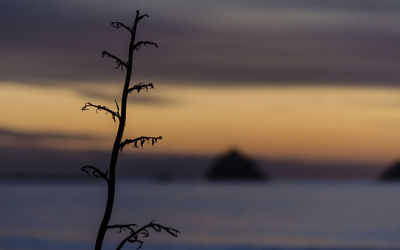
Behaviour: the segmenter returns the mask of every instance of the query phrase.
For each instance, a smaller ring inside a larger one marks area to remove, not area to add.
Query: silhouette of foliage
[[[158,44],[154,42],[146,41],[141,41],[137,42],[134,46],[134,49],[137,50],[139,50],[142,46],[151,45],[155,47],[158,47]]]
[[[99,105],[95,105],[89,102],[88,102],[80,109],[83,111],[89,110],[90,107],[92,107],[96,108],[96,112],[102,111],[102,110],[106,112],[107,113],[111,114],[113,120],[114,120],[115,123],[116,121],[115,117],[116,118],[120,119],[121,118],[119,112],[119,106],[116,100],[115,101],[117,109],[117,112],[113,111],[107,107],[105,106]]]
[[[142,147],[146,143],[153,145],[163,138],[162,136],[154,137],[143,136],[133,139],[128,139],[122,140],[125,128],[127,109],[127,101],[128,95],[133,91],[137,91],[138,95],[141,90],[155,89],[153,83],[140,83],[130,86],[133,68],[133,53],[142,47],[148,45],[158,47],[157,43],[149,41],[136,41],[136,32],[139,21],[148,16],[147,14],[141,15],[138,9],[133,25],[130,27],[120,22],[112,22],[111,26],[117,29],[122,29],[127,30],[130,34],[130,42],[128,56],[128,61],[123,60],[111,53],[106,51],[102,51],[102,57],[108,57],[114,60],[116,64],[116,69],[126,69],[125,82],[124,82],[120,104],[115,100],[117,112],[105,106],[93,104],[88,101],[82,108],[82,112],[93,108],[98,112],[103,111],[110,115],[116,124],[118,121],[118,128],[112,150],[109,168],[104,172],[93,166],[87,165],[82,167],[81,170],[90,176],[106,180],[107,184],[107,199],[104,214],[98,232],[95,245],[95,250],[101,250],[105,235],[108,229],[119,229],[119,232],[126,231],[130,233],[119,243],[117,249],[121,249],[127,243],[137,243],[140,249],[143,244],[143,239],[150,235],[150,229],[158,233],[163,231],[175,237],[178,236],[179,231],[173,228],[164,226],[153,221],[146,225],[139,228],[134,224],[109,225],[113,209],[115,196],[116,174],[116,167],[118,156],[125,146],[130,145],[134,148]]]
[[[130,243],[136,243],[138,244],[137,249],[140,249],[143,245],[143,239],[149,237],[150,233],[149,229],[153,230],[157,233],[164,231],[174,237],[177,237],[180,232],[179,230],[170,227],[166,227],[157,223],[153,223],[155,222],[153,221],[148,224],[136,229],[138,226],[135,224],[122,224],[112,225],[108,226],[108,229],[118,229],[119,231],[117,232],[121,233],[125,231],[129,231],[129,235],[124,238],[120,243],[116,249],[122,249],[125,243],[129,242]]]
[[[106,180],[108,183],[108,176],[107,178],[108,170],[104,173],[100,170],[97,168],[93,166],[86,165],[81,168],[81,170],[90,176],[92,176],[96,178],[102,178]]]
[[[138,94],[141,90],[144,89],[147,91],[149,90],[147,89],[154,89],[154,85],[151,83],[146,84],[144,83],[139,83],[128,89],[128,92],[131,93],[131,92],[136,90]]]
[[[129,32],[133,32],[132,31],[129,27],[124,24],[120,22],[113,22],[112,21],[111,26],[117,29],[121,28],[122,27],[129,31]]]
[[[138,144],[139,145],[140,143],[140,147],[143,148],[144,143],[146,143],[147,141],[148,145],[151,141],[152,146],[160,140],[162,139],[162,136],[156,137],[150,137],[143,136],[133,139],[127,139],[122,142],[120,146],[120,151],[122,151],[125,146],[129,144],[133,144],[133,148],[139,148]]]
[[[123,60],[112,54],[106,51],[103,51],[102,53],[102,57],[109,57],[115,60],[116,65],[117,63],[116,69],[120,68],[121,70],[122,71],[123,71],[123,67],[127,68],[127,63],[123,61]]]

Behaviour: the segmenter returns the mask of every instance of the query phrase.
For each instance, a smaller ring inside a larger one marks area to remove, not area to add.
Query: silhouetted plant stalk
[[[134,52],[147,45],[158,47],[157,43],[146,41],[136,41],[136,33],[138,24],[144,17],[149,17],[147,14],[141,15],[138,9],[133,25],[129,27],[122,23],[118,22],[111,22],[112,27],[118,29],[122,28],[130,33],[130,42],[128,54],[128,61],[125,61],[111,53],[106,51],[102,51],[102,57],[108,57],[114,60],[117,69],[126,70],[125,80],[120,104],[115,100],[117,110],[115,111],[105,106],[93,104],[88,101],[82,108],[82,112],[92,108],[99,112],[103,111],[107,114],[110,114],[114,122],[118,123],[118,128],[112,150],[109,168],[104,172],[93,166],[85,166],[80,169],[87,174],[96,178],[102,178],[107,182],[108,188],[107,198],[105,212],[99,228],[95,245],[95,250],[101,250],[105,235],[108,229],[119,229],[119,233],[125,231],[130,233],[120,243],[116,249],[121,249],[127,243],[138,243],[138,249],[142,247],[143,242],[143,238],[147,238],[150,234],[150,229],[158,233],[163,231],[177,238],[179,231],[175,229],[158,224],[153,221],[146,225],[139,228],[134,224],[109,225],[114,203],[116,175],[116,167],[119,152],[123,150],[125,146],[130,145],[135,148],[143,147],[146,142],[153,145],[163,138],[161,136],[155,137],[142,136],[134,139],[126,139],[122,142],[126,121],[127,99],[128,95],[135,91],[139,94],[141,90],[147,90],[155,88],[152,83],[139,83],[130,87],[133,65],[133,58]]]

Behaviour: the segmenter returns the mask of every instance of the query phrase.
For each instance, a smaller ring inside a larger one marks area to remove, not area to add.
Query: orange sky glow
[[[237,148],[252,156],[314,160],[345,161],[368,161],[380,163],[390,162],[399,157],[400,139],[400,88],[370,87],[331,87],[304,86],[276,87],[272,86],[223,88],[208,86],[190,86],[159,84],[156,89],[142,95],[168,100],[164,103],[134,103],[137,93],[130,97],[127,126],[125,135],[132,138],[144,135],[153,136],[162,135],[165,139],[156,147],[146,147],[145,152],[153,152],[187,154],[217,154],[231,148]],[[0,105],[4,107],[0,119],[1,128],[34,133],[39,132],[53,132],[71,134],[87,134],[99,137],[95,140],[64,139],[44,140],[39,146],[66,149],[96,149],[107,150],[111,148],[116,127],[111,118],[103,113],[96,114],[95,110],[83,112],[79,110],[86,101],[114,107],[113,99],[98,99],[80,94],[72,89],[31,86],[11,83],[2,83],[2,90],[0,94]],[[119,88],[102,85],[98,89],[119,98]],[[11,141],[4,137],[0,143],[10,146],[23,146],[23,141]],[[80,87],[85,88],[85,82]]]

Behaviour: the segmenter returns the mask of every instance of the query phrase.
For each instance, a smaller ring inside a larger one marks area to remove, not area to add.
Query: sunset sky
[[[271,159],[295,159],[303,161],[361,163],[386,166],[400,157],[400,2],[387,0],[271,0],[267,1],[249,0],[201,0],[151,0],[146,1],[122,0],[19,1],[3,0],[0,4],[0,54],[2,59],[0,63],[0,146],[4,149],[16,149],[23,154],[31,149],[90,150],[106,151],[111,149],[116,126],[109,116],[93,111],[81,112],[80,107],[88,101],[114,108],[114,99],[119,99],[125,73],[115,69],[112,60],[101,58],[101,50],[107,50],[125,58],[129,39],[128,34],[109,25],[112,20],[131,24],[137,8],[151,16],[143,21],[138,32],[139,39],[156,41],[160,47],[156,49],[147,46],[136,53],[134,82],[153,82],[156,88],[140,95],[135,94],[130,97],[126,137],[151,136],[163,136],[164,140],[155,147],[146,147],[145,152],[182,155],[217,155],[231,148],[237,148],[250,156]]]

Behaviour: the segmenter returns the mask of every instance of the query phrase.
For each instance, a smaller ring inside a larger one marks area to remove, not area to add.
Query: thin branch
[[[134,22],[134,24],[133,24],[131,29],[132,33],[135,33],[136,32],[136,28],[139,22],[139,20],[140,22],[143,18],[148,17],[150,16],[147,14],[140,15],[140,11],[138,10],[136,10],[136,14]]]
[[[141,90],[144,89],[147,91],[149,90],[147,89],[154,89],[154,85],[151,83],[139,83],[137,84],[132,87],[128,89],[128,93],[132,93],[131,92],[136,90],[138,94]]]
[[[103,51],[102,53],[102,57],[108,57],[114,59],[116,64],[117,64],[116,68],[115,69],[121,68],[121,72],[123,69],[123,67],[127,68],[128,64],[124,61],[118,57],[106,51]]]
[[[114,100],[116,105],[117,111],[116,113],[119,114],[120,109],[117,101],[118,100]]]
[[[134,231],[133,227],[134,228],[138,226],[135,224],[114,224],[116,225],[111,225],[107,226],[107,229],[119,229],[120,234],[123,231],[129,230],[130,231]]]
[[[149,18],[149,15],[148,14],[144,14],[138,17],[138,21],[139,21],[144,18],[146,17]]]
[[[120,22],[113,22],[112,21],[111,26],[117,29],[120,29],[121,27],[124,28],[131,33],[132,33],[132,31],[129,27],[124,24]]]
[[[134,46],[134,50],[138,50],[143,46],[150,45],[155,47],[158,48],[158,44],[154,42],[148,41],[138,41],[140,42],[136,42]]]
[[[106,228],[111,229],[119,229],[120,233],[124,231],[129,231],[129,235],[123,239],[119,245],[118,244],[117,250],[122,249],[123,245],[127,242],[134,243],[138,243],[137,249],[140,249],[142,247],[143,243],[142,239],[150,236],[150,232],[149,229],[153,230],[157,233],[164,231],[171,235],[172,236],[177,237],[180,232],[179,230],[161,225],[153,221],[137,229],[134,229],[138,226],[135,224],[125,224],[111,225]]]
[[[149,18],[149,15],[147,14],[140,15],[139,13],[141,12],[138,10],[136,10],[136,16],[135,21],[137,22],[146,17]]]
[[[116,112],[112,110],[105,106],[99,105],[95,105],[89,102],[88,102],[80,109],[83,111],[89,110],[90,107],[96,108],[96,112],[98,112],[102,110],[106,112],[107,113],[111,114],[113,120],[114,120],[115,123],[116,121],[115,117],[116,119],[117,117],[120,121],[119,107],[116,101],[118,111]]]
[[[93,166],[86,165],[81,168],[81,170],[90,176],[92,176],[96,178],[102,178],[108,182],[108,176],[107,178],[108,172],[108,170],[104,173],[100,170],[97,168]]]
[[[162,136],[156,137],[150,137],[143,136],[133,139],[127,139],[120,144],[120,150],[121,152],[126,145],[133,144],[132,148],[139,148],[139,142],[142,149],[145,142],[150,143],[153,145],[159,141],[157,140],[161,140],[162,138]]]

